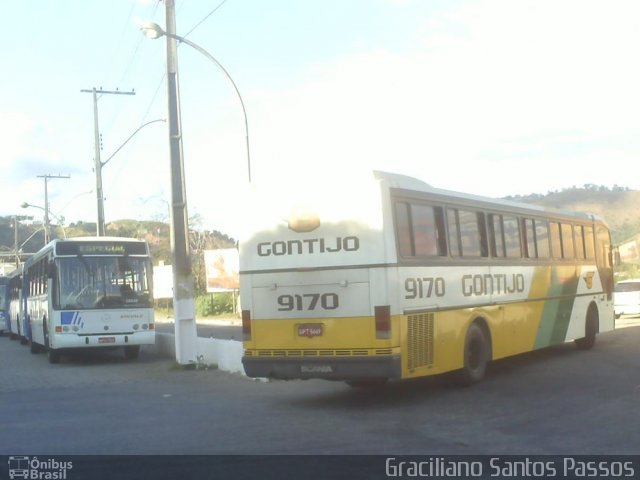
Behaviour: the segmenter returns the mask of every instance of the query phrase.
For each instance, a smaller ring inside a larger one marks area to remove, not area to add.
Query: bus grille
[[[318,349],[290,350],[245,350],[245,356],[271,357],[298,357],[302,356],[311,357],[328,357],[365,356],[392,355],[394,349]]]
[[[408,315],[408,334],[407,338],[408,344],[408,369],[412,370],[418,367],[428,366],[429,367],[433,366],[434,350],[434,313],[425,313],[423,314]]]

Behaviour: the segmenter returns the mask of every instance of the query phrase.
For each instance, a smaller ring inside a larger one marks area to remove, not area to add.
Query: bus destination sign
[[[56,255],[113,255],[117,256],[126,255],[147,255],[145,242],[98,242],[92,241],[90,242],[59,242],[56,246]]]

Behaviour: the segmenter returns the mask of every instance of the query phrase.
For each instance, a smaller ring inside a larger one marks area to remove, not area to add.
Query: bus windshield
[[[148,258],[137,258],[113,256],[87,257],[81,255],[74,257],[56,258],[57,271],[55,292],[53,302],[55,307],[63,310],[78,309],[132,308],[149,308],[152,304],[151,286],[150,282],[151,272]]]

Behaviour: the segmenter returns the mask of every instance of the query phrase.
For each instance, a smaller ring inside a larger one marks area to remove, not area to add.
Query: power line
[[[187,38],[186,37],[189,35],[204,22],[214,13],[228,0],[221,0],[223,1],[219,4],[208,14],[190,30],[185,34],[180,36]]]
[[[208,19],[212,15],[225,4],[227,0],[222,0],[216,7],[203,18],[183,36],[185,38],[189,35]],[[152,107],[156,100],[156,98],[161,86],[163,85],[165,79],[166,73],[163,74],[155,91],[144,115],[142,118],[141,122],[145,121]],[[183,3],[179,8],[180,8],[185,4]]]

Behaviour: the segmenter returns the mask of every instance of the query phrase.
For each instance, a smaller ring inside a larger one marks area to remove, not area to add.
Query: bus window
[[[462,210],[458,211],[459,228],[462,251],[462,256],[474,257],[487,256],[486,239],[486,233],[484,227],[484,217],[481,213]]]
[[[396,205],[396,224],[400,254],[405,257],[410,256],[442,256],[446,254],[446,246],[442,208],[421,204],[411,204],[399,201]]]
[[[550,225],[551,242],[553,258],[558,259],[562,259],[562,246],[560,232],[560,225],[556,222],[552,222]]]
[[[536,244],[538,258],[550,258],[549,230],[548,223],[545,221],[535,220]]]
[[[405,202],[396,202],[396,225],[398,244],[399,251],[401,256],[406,257],[413,255],[412,239],[409,214],[409,205]]]
[[[563,223],[561,226],[562,246],[563,252],[563,258],[571,259],[575,258],[575,253],[573,233],[573,229],[572,225]]]
[[[433,207],[422,205],[411,205],[415,253],[416,256],[433,256],[437,254],[437,242],[435,228],[435,220]]]
[[[519,225],[518,219],[514,217],[504,216],[503,218],[504,236],[505,242],[506,256],[510,258],[521,258],[521,249]]]

